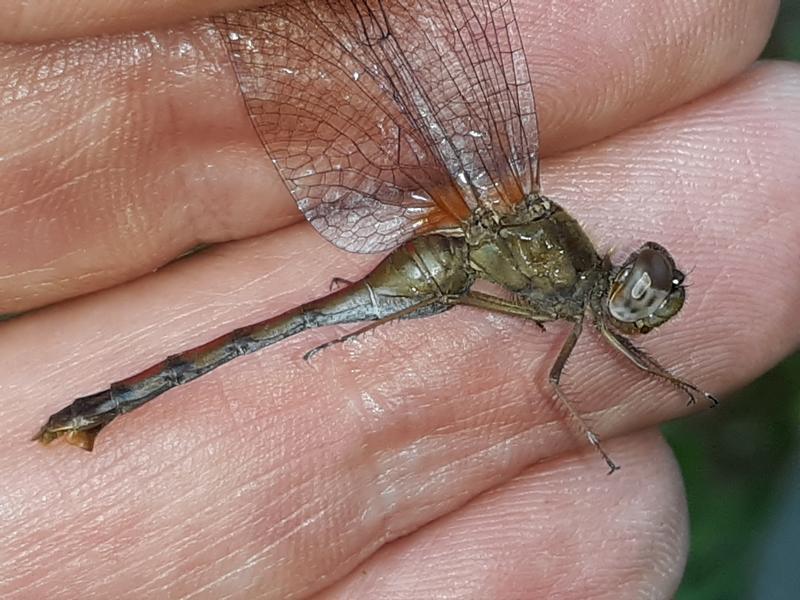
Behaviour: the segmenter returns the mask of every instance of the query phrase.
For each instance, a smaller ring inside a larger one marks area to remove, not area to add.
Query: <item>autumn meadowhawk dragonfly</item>
[[[351,252],[390,252],[363,280],[345,284],[331,294],[169,358],[138,375],[112,384],[109,389],[81,398],[51,416],[35,437],[46,444],[57,438],[90,450],[99,431],[119,416],[242,355],[256,351],[312,328],[355,322],[369,323],[350,336],[392,320],[428,317],[461,305],[511,315],[540,324],[559,319],[573,325],[548,376],[555,394],[584,435],[598,449],[612,471],[617,468],[560,387],[561,374],[588,317],[605,340],[642,371],[672,383],[694,402],[701,397],[716,405],[716,398],[670,373],[626,337],[649,332],[679,312],[685,300],[684,276],[664,247],[649,241],[619,266],[597,251],[576,220],[540,192],[537,124],[531,80],[514,11],[509,0],[328,0],[281,0],[262,7],[212,18],[231,59],[254,128],[307,220],[330,242]],[[493,294],[473,289],[477,281],[491,282],[504,293]]]

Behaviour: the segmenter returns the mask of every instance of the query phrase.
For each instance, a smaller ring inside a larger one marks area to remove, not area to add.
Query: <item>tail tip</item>
[[[58,429],[52,428],[48,425],[44,425],[31,439],[31,441],[37,441],[43,445],[48,445],[55,440],[61,437],[69,444],[90,452],[93,450],[95,439],[101,427],[97,427],[85,430],[71,429]]]

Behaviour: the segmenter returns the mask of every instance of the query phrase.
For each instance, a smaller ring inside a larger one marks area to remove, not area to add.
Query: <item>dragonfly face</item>
[[[679,312],[685,301],[684,274],[676,268],[674,261],[666,249],[653,242],[648,242],[630,256],[614,275],[611,280],[604,310],[614,327],[621,332],[628,334],[640,333],[644,334],[664,323]]]

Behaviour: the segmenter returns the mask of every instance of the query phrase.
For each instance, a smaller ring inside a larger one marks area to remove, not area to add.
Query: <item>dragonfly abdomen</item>
[[[294,308],[280,315],[255,324],[234,330],[203,345],[172,356],[136,375],[113,384],[106,390],[80,398],[50,417],[35,438],[46,444],[62,435],[71,444],[90,450],[99,431],[118,416],[131,411],[173,388],[189,382],[240,356],[260,350],[306,330],[324,326],[367,321],[382,322],[398,318],[419,318],[447,310],[453,304],[444,300],[464,293],[472,285],[472,274],[466,267],[466,253],[462,240],[439,236],[427,236],[405,244],[386,257],[367,277],[322,298]]]

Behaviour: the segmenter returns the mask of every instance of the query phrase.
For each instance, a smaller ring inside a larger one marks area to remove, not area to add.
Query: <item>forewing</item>
[[[455,6],[432,0],[404,3],[387,3],[356,1],[323,2],[291,0],[213,18],[229,51],[254,126],[306,218],[329,240],[348,251],[373,252],[390,248],[414,234],[459,225],[478,204],[502,212],[537,188],[537,134],[532,90],[514,15],[508,2],[473,2]]]

